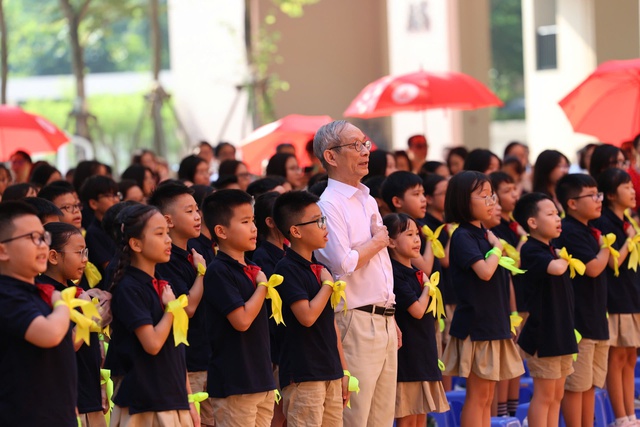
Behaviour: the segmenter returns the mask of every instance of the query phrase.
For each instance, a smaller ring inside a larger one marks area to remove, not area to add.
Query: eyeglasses
[[[604,195],[601,191],[597,193],[584,195],[580,196],[573,197],[570,199],[579,199],[589,197],[591,197],[594,202],[602,202],[604,197]]]
[[[48,231],[44,231],[43,233],[35,231],[33,232],[17,236],[1,241],[2,244],[26,237],[30,237],[33,242],[36,246],[42,246],[43,244],[47,245],[47,246],[51,244],[51,235]]]
[[[89,248],[87,247],[84,248],[84,249],[77,251],[57,251],[57,252],[65,254],[67,253],[78,254],[82,257],[80,258],[84,258],[88,259]]]
[[[322,216],[318,218],[318,219],[302,223],[296,224],[293,225],[298,226],[302,226],[312,224],[314,223],[317,224],[318,228],[323,229],[326,225],[327,220],[326,216]]]
[[[343,147],[350,147],[352,146],[355,150],[357,152],[361,152],[363,148],[363,147],[370,151],[372,142],[368,140],[363,141],[359,141],[359,140],[349,144],[340,145],[328,148],[329,149],[331,150]]]
[[[496,194],[492,194],[487,196],[482,197],[478,196],[472,196],[472,198],[479,199],[484,199],[485,204],[486,206],[490,206],[495,205],[497,201],[497,197]]]
[[[123,198],[123,196],[121,192],[116,192],[118,193],[99,194],[97,197],[99,198],[104,197],[108,198],[117,199],[121,201]]]
[[[80,203],[76,204],[70,204],[62,206],[59,208],[62,210],[72,214],[78,211],[82,211],[83,207],[84,206]]]

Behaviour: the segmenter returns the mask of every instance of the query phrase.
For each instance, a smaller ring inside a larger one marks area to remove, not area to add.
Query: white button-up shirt
[[[360,183],[355,187],[329,178],[327,188],[322,195],[319,204],[323,213],[327,218],[328,241],[326,247],[315,252],[317,260],[328,266],[336,279],[344,280],[347,284],[346,288],[347,304],[350,309],[370,304],[388,306],[396,303],[393,291],[393,271],[387,248],[381,250],[359,269],[355,271],[359,258],[359,253],[354,249],[370,240],[372,236],[370,228],[372,214],[381,226],[382,222],[375,199],[369,195],[369,188]],[[340,311],[343,306],[338,306],[335,311]]]

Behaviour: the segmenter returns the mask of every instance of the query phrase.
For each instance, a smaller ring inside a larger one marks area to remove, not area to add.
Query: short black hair
[[[626,171],[616,168],[609,168],[602,172],[597,178],[598,190],[604,194],[603,203],[606,206],[611,206],[611,201],[606,196],[615,195],[619,186],[631,182],[631,177]]]
[[[44,223],[45,219],[50,216],[55,216],[59,217],[63,216],[63,212],[52,202],[43,198],[37,197],[28,197],[23,199],[23,203],[24,202],[32,206],[37,212],[39,219]]]
[[[504,183],[511,184],[515,183],[514,179],[508,174],[504,172],[500,171],[496,171],[489,174],[489,178],[493,187],[496,192],[500,185]]]
[[[501,168],[502,162],[497,155],[489,150],[485,149],[474,149],[466,156],[464,164],[464,170],[472,171],[476,171],[484,173],[489,167],[491,163],[491,159],[495,157],[498,161]]]
[[[556,197],[561,204],[565,212],[568,211],[568,201],[573,198],[578,197],[584,188],[597,188],[597,183],[592,176],[585,174],[568,174],[561,178],[556,185]]]
[[[285,237],[290,235],[290,228],[298,222],[304,213],[303,211],[309,206],[318,202],[319,198],[315,195],[306,191],[293,191],[282,194],[277,198],[273,207],[273,217],[277,227]]]
[[[455,222],[457,223],[470,222],[475,220],[471,212],[471,195],[474,191],[483,186],[485,182],[490,182],[489,178],[483,173],[476,171],[467,171],[465,170],[453,176],[449,182],[445,200],[445,217],[447,222]]]
[[[222,174],[218,179],[218,180],[213,183],[213,187],[217,190],[227,189],[227,187],[233,184],[237,184],[238,183],[238,179],[236,175],[226,175],[222,176]]]
[[[15,229],[15,220],[20,217],[29,215],[38,216],[37,211],[32,206],[21,201],[2,201],[0,204],[0,240],[3,241],[12,237],[12,235]]]
[[[78,234],[82,236],[82,232],[76,227],[71,224],[59,222],[52,222],[44,225],[45,230],[51,234],[51,240],[50,249],[60,252],[68,242],[71,236]]]
[[[328,185],[328,181],[326,180],[319,180],[316,182],[308,188],[309,192],[316,195],[316,196],[321,197],[321,196],[326,189]],[[375,177],[370,179],[370,180],[375,178],[377,177]],[[367,185],[366,182],[363,184]]]
[[[38,197],[43,198],[52,202],[57,198],[63,195],[68,194],[74,194],[75,190],[72,184],[66,181],[54,181],[41,189],[38,194]]]
[[[107,209],[100,224],[104,231],[115,241],[117,241],[117,233],[115,229],[118,224],[117,219],[120,212],[127,207],[137,205],[140,203],[130,200],[128,201],[123,201],[116,204]]]
[[[208,185],[197,184],[190,187],[192,191],[192,195],[196,202],[199,207],[203,204],[202,203],[206,197],[214,192],[216,190],[212,186]]]
[[[247,192],[255,197],[257,197],[262,194],[273,191],[277,187],[284,184],[286,180],[281,176],[268,176],[257,180],[248,185]]]
[[[273,192],[267,192],[260,195],[255,199],[255,221],[258,232],[258,236],[260,240],[266,240],[270,230],[266,223],[266,219],[269,217],[273,217],[273,207],[276,199],[279,197],[280,193],[271,191]]]
[[[227,146],[233,148],[235,154],[236,150],[235,146],[228,142],[221,141],[214,149],[214,155],[216,158],[219,157],[220,151]]]
[[[48,181],[53,174],[57,172],[59,173],[58,169],[48,163],[44,162],[33,168],[29,181],[31,183],[41,188],[46,185]]]
[[[144,190],[144,184],[145,176],[147,171],[153,175],[153,172],[148,168],[139,164],[133,164],[126,168],[124,172],[120,175],[121,181],[127,180],[131,180],[135,181],[140,188]]]
[[[136,181],[132,179],[121,179],[119,183],[118,184],[118,189],[119,191],[122,195],[123,199],[125,199],[129,190],[134,187],[138,187],[142,192],[142,189]]]
[[[100,195],[114,194],[118,193],[118,185],[113,179],[107,176],[95,175],[87,178],[82,185],[80,189],[79,196],[80,200],[84,203],[88,203],[91,200],[97,200]]]
[[[7,186],[5,190],[2,195],[2,201],[17,201],[25,198],[28,193],[30,189],[37,191],[37,189],[34,184],[30,183],[18,183]]]
[[[426,161],[421,165],[419,173],[426,173],[435,174],[438,168],[442,167],[446,167],[448,166],[444,163],[439,161]]]
[[[531,232],[527,223],[529,218],[536,217],[539,210],[539,203],[544,200],[549,200],[553,202],[552,198],[545,193],[537,192],[532,192],[524,195],[518,200],[512,214],[517,223],[521,225],[526,232]]]
[[[180,163],[178,173],[178,179],[193,182],[196,172],[197,167],[202,163],[207,163],[204,159],[195,155],[191,155],[184,157]]]
[[[447,179],[440,175],[434,174],[427,174],[422,176],[423,185],[425,196],[433,196],[437,185],[441,182],[447,180]]]
[[[380,190],[380,196],[394,213],[396,209],[393,205],[392,201],[393,197],[404,198],[405,192],[419,185],[422,190],[423,181],[419,176],[411,172],[405,171],[396,171],[389,175],[382,184]]]
[[[155,206],[164,214],[166,214],[169,207],[175,200],[179,196],[187,194],[192,196],[194,192],[192,189],[181,183],[173,182],[169,182],[167,183],[161,183],[154,191],[148,200],[148,204]]]
[[[521,142],[517,141],[511,141],[505,146],[503,157],[505,158],[510,155],[511,150],[516,147],[520,146],[528,150],[529,149],[527,145]]]
[[[73,183],[75,190],[79,193],[82,186],[87,179],[92,176],[96,175],[101,165],[103,164],[98,161],[94,160],[83,160],[78,163],[74,174]]]
[[[612,167],[616,167],[618,153],[622,150],[617,147],[610,144],[602,144],[597,146],[596,146],[592,154],[589,170],[589,174],[595,178],[605,170]]]
[[[247,204],[253,206],[254,200],[251,195],[243,191],[234,189],[223,189],[215,192],[204,199],[202,206],[202,217],[205,224],[210,231],[213,240],[217,242],[217,237],[214,231],[216,225],[220,225],[228,227],[234,214],[234,210],[238,207]]]
[[[373,176],[368,178],[362,182],[368,189],[369,187],[370,196],[377,199],[381,199],[381,189],[382,185],[386,179],[385,176],[377,175],[379,176]],[[328,182],[324,180],[325,184],[323,191],[327,188]],[[321,192],[319,196],[322,194]],[[310,188],[311,193],[312,192]]]
[[[393,239],[397,238],[400,234],[404,232],[409,228],[409,224],[413,221],[419,231],[420,227],[415,219],[408,215],[403,213],[393,213],[385,215],[383,219],[383,225],[386,226],[389,234],[389,237]]]

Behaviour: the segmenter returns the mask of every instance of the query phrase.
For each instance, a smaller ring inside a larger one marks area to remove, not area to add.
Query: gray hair
[[[328,165],[325,160],[323,153],[332,146],[341,144],[341,134],[344,129],[349,123],[344,120],[337,120],[324,125],[316,132],[313,142],[313,150],[314,154],[321,162],[324,168],[327,169]]]

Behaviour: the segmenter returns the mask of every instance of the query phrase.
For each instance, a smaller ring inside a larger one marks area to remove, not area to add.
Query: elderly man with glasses
[[[346,409],[343,417],[345,426],[388,426],[393,423],[397,372],[397,353],[399,338],[394,316],[393,270],[386,248],[389,242],[387,229],[383,226],[375,199],[369,195],[369,189],[359,181],[368,173],[369,152],[371,143],[360,129],[344,121],[335,121],[320,128],[315,136],[313,144],[314,153],[321,161],[329,176],[328,185],[321,197],[319,204],[327,219],[328,241],[326,248],[316,251],[316,258],[329,267],[335,278],[346,281],[347,311],[336,316],[336,321],[340,330],[345,357],[351,374],[360,380],[360,393],[351,395],[351,409]],[[339,305],[335,310],[341,313],[343,306]]]

